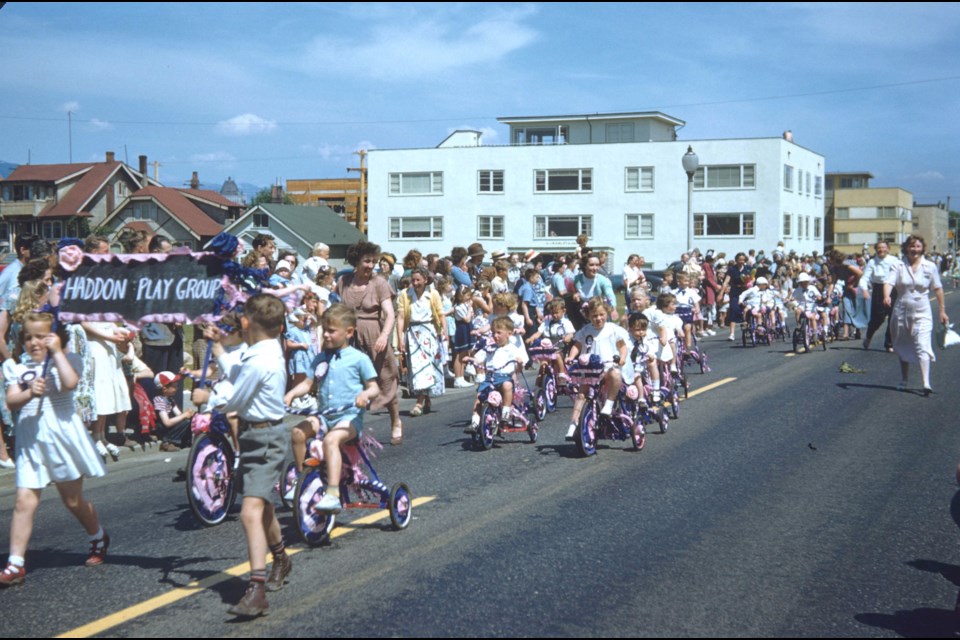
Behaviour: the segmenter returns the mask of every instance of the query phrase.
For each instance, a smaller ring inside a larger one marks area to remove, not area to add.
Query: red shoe
[[[85,566],[91,567],[100,565],[104,562],[110,542],[110,536],[105,531],[103,537],[97,540],[91,541],[91,547],[89,555],[85,562]]]
[[[23,583],[25,579],[25,568],[8,563],[5,569],[0,574],[0,587],[9,587],[19,585]]]

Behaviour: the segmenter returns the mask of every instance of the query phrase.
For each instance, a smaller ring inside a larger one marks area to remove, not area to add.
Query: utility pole
[[[367,233],[366,214],[366,192],[367,188],[366,184],[367,172],[365,162],[365,158],[368,152],[363,148],[353,154],[360,156],[360,168],[347,168],[347,172],[356,171],[360,173],[360,186],[359,205],[356,220],[356,227],[365,234]]]

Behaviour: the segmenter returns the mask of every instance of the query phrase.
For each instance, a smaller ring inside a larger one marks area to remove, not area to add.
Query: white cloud
[[[224,151],[217,151],[214,152],[192,155],[190,159],[191,163],[199,163],[225,165],[231,165],[236,162],[236,157],[229,153]]]
[[[912,176],[913,179],[923,181],[941,181],[945,180],[945,176],[940,172],[935,170],[920,173]]]
[[[97,132],[106,131],[114,129],[114,126],[109,122],[94,118],[87,123],[88,127],[91,131]]]
[[[224,135],[237,136],[258,135],[256,134],[271,133],[277,129],[277,122],[265,119],[252,113],[245,113],[223,121],[219,122],[216,127],[218,132]]]
[[[304,72],[371,76],[384,80],[403,81],[431,76],[460,68],[498,61],[510,53],[530,44],[538,38],[538,32],[522,23],[535,10],[522,8],[508,11],[497,11],[494,15],[477,21],[472,11],[465,16],[473,22],[467,25],[456,23],[445,14],[428,15],[422,11],[406,20],[395,20],[387,16],[369,33],[350,38],[335,36],[320,36],[313,40],[300,63]]]

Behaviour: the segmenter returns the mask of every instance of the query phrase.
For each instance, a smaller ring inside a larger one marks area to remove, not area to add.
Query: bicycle
[[[794,330],[792,339],[793,345],[793,352],[799,354],[802,347],[803,352],[808,352],[819,342],[822,346],[823,351],[827,351],[827,335],[822,322],[822,318],[815,332],[806,313],[802,313],[798,325]]]
[[[486,450],[492,448],[495,436],[505,433],[527,432],[531,443],[536,443],[539,434],[538,416],[546,414],[545,398],[543,393],[532,394],[525,376],[521,371],[522,385],[514,382],[513,399],[510,412],[510,417],[506,422],[502,418],[503,397],[489,378],[478,389],[478,399],[480,403],[480,423],[471,436],[475,448]]]
[[[538,410],[537,417],[538,421],[543,421],[548,413],[556,412],[559,395],[566,395],[574,398],[577,392],[576,388],[570,383],[568,375],[565,382],[556,372],[556,358],[560,351],[549,339],[543,339],[535,346],[528,347],[528,355],[540,365],[537,377],[538,396],[542,395],[542,406],[546,409],[541,412],[541,399],[536,400]]]
[[[400,530],[407,528],[412,520],[413,498],[408,486],[400,481],[389,488],[380,479],[370,461],[368,450],[372,446],[380,447],[379,443],[371,437],[362,435],[356,440],[341,446],[340,450],[343,457],[343,472],[340,484],[340,501],[343,510],[362,509],[388,509],[393,529]],[[328,429],[327,417],[336,413],[342,413],[353,406],[348,405],[319,411],[308,409],[297,409],[287,408],[288,413],[317,417],[320,423],[317,434],[308,445],[308,455],[296,482],[293,505],[298,534],[303,542],[312,547],[318,546],[327,541],[336,521],[336,514],[317,510],[316,506],[325,494],[327,485],[326,470],[323,460],[322,440]]]
[[[600,413],[600,391],[604,383],[605,366],[597,356],[591,356],[586,362],[578,360],[569,368],[570,374],[579,386],[587,386],[584,404],[581,411],[575,441],[578,452],[586,458],[595,454],[597,441],[603,439],[629,441],[636,452],[642,450],[645,443],[645,431],[642,424],[638,425],[634,420],[634,411],[629,409],[625,404],[635,400],[628,397],[629,388],[637,389],[632,384],[628,386],[621,384],[614,407],[614,413],[608,416]]]
[[[199,523],[208,527],[217,525],[225,520],[237,497],[236,474],[239,464],[239,453],[234,447],[231,427],[225,415],[218,412],[195,414],[191,424],[194,435],[186,467],[186,490],[190,509]]]

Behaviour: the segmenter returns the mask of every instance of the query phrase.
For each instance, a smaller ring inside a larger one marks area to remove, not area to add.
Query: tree
[[[268,204],[273,202],[273,187],[266,187],[257,192],[251,202],[251,206],[254,206],[262,204]],[[282,204],[286,204],[291,205],[296,204],[290,195],[283,191],[282,187],[277,187],[280,191],[282,195]]]

